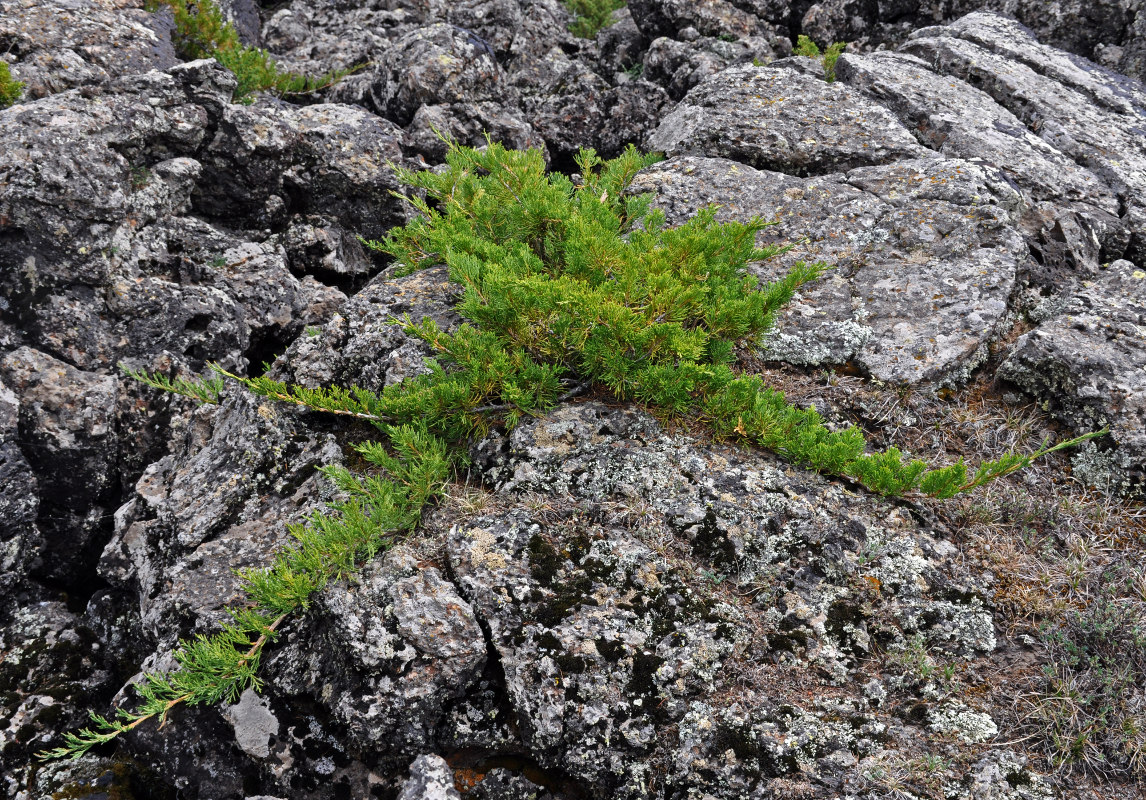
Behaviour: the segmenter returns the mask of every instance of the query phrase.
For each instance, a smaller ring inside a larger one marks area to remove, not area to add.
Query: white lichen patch
[[[990,715],[983,712],[976,711],[957,701],[949,701],[939,708],[928,712],[929,728],[939,734],[951,735],[966,743],[979,743],[987,741],[998,734],[998,729]]]

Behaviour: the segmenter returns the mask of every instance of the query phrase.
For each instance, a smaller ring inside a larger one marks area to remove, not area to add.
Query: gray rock
[[[397,772],[419,753],[434,748],[450,707],[464,697],[482,675],[487,656],[486,643],[472,608],[436,569],[418,569],[413,558],[397,550],[363,572],[353,587],[338,585],[324,591],[308,621],[307,630],[274,656],[268,668],[276,689],[295,695],[310,695],[339,723],[340,739],[355,751],[369,752],[379,768]]]
[[[922,156],[928,153],[887,110],[840,83],[829,84],[790,70],[746,66],[730,68],[695,87],[647,139],[647,148],[670,155],[695,155],[729,158],[754,167],[797,175],[817,175]]]
[[[521,723],[524,743],[543,766],[560,767],[594,788],[593,797],[647,797],[644,782],[652,772],[666,774],[681,791],[727,798],[753,795],[767,778],[800,773],[810,753],[849,752],[859,756],[876,746],[857,731],[871,719],[865,699],[856,698],[854,727],[830,720],[813,708],[778,708],[762,696],[731,700],[725,681],[738,654],[757,648],[766,628],[771,649],[793,647],[832,680],[843,682],[854,657],[872,646],[865,610],[853,617],[865,580],[883,587],[878,603],[903,623],[903,632],[920,631],[937,646],[967,655],[994,649],[993,626],[975,588],[954,602],[956,584],[971,587],[949,560],[958,550],[919,532],[907,517],[867,502],[841,504],[837,489],[813,477],[789,481],[771,456],[705,447],[665,434],[644,414],[586,403],[560,407],[542,419],[526,422],[505,439],[490,436],[473,451],[475,463],[503,494],[525,490],[543,493],[535,513],[522,508],[462,521],[447,541],[451,569],[461,589],[487,625],[505,676],[508,700]],[[762,580],[771,593],[756,624],[749,608],[703,589],[695,579],[716,573],[743,587]],[[674,539],[687,545],[693,564],[661,555]]]
[[[486,144],[486,135],[510,149],[539,148],[548,157],[545,139],[527,122],[519,111],[489,101],[474,103],[469,102],[420,106],[406,130],[406,139],[409,148],[433,163],[444,162],[448,146],[440,135],[445,135],[465,145],[479,147]]]
[[[1141,85],[1077,58],[1040,46],[1030,33],[1012,21],[994,14],[971,14],[949,27],[918,30],[903,50],[922,59],[935,70],[975,84],[1057,150],[1093,172],[1111,188],[1124,206],[1123,223],[1131,232],[1128,257],[1141,260],[1146,245],[1146,209],[1140,200],[1146,187],[1146,149],[1140,132],[1146,118],[1146,96]],[[1022,50],[1039,55],[1027,57],[1015,53]]]
[[[428,371],[424,362],[432,353],[428,345],[402,331],[394,322],[409,314],[413,320],[432,319],[441,329],[450,330],[462,322],[453,305],[462,297],[460,287],[448,281],[448,272],[443,266],[419,271],[397,281],[378,276],[348,303],[343,314],[337,315],[320,328],[297,338],[269,374],[277,379],[312,387],[329,385],[358,386],[375,391]]]
[[[779,39],[781,28],[786,37],[788,11],[787,4],[776,0],[749,0],[743,3],[732,0],[630,0],[628,5],[633,18],[643,35],[650,40],[661,36],[676,37],[682,31],[691,27],[702,35],[717,37],[722,35],[738,39],[753,35],[766,35]]]
[[[0,4],[0,36],[13,78],[25,83],[24,100],[32,100],[80,86],[105,83],[116,78],[173,66],[178,62],[171,41],[171,21],[168,15],[152,14],[133,4],[109,0],[3,0]]]
[[[0,662],[0,714],[6,723],[0,730],[0,787],[7,797],[20,797],[20,792],[32,784],[38,765],[35,753],[57,745],[61,734],[86,721],[86,704],[102,702],[114,688],[115,675],[108,670],[107,659],[111,655],[88,627],[61,602],[36,593],[22,598],[23,602],[5,602],[0,615],[0,650],[5,656]],[[51,791],[35,797],[51,797]]]
[[[333,88],[328,97],[339,102],[359,103],[402,126],[409,124],[419,106],[488,100],[503,102],[507,99],[507,90],[495,55],[489,44],[476,35],[441,21],[413,30],[398,37],[386,48],[378,65]]]
[[[454,786],[452,771],[444,759],[436,755],[421,755],[410,766],[410,776],[398,796],[398,800],[460,800],[461,796]]]
[[[776,52],[762,37],[749,37],[730,42],[724,39],[709,37],[699,37],[687,42],[660,36],[650,44],[643,60],[643,76],[665,88],[674,100],[680,100],[691,89],[706,79],[731,66],[770,62]]]
[[[1109,427],[1111,434],[1096,441],[1095,447],[1077,456],[1076,470],[1091,482],[1119,490],[1134,486],[1140,492],[1146,476],[1146,272],[1127,261],[1116,261],[1072,296],[1061,313],[1020,338],[999,370],[999,376],[1015,383],[1037,398],[1044,407],[1079,432]]]
[[[849,363],[878,379],[898,383],[957,384],[967,379],[1006,320],[1008,302],[1027,248],[1012,226],[1023,201],[999,171],[964,161],[944,159],[914,160],[808,179],[761,171],[726,160],[685,157],[658,164],[638,176],[631,191],[652,191],[671,224],[680,224],[708,203],[720,205],[719,217],[744,221],[758,215],[777,220],[763,235],[765,242],[794,242],[793,249],[762,272],[764,279],[776,278],[791,261],[825,261],[834,268],[780,312],[778,330],[766,338],[764,357],[805,365]]]
[[[1121,256],[1130,234],[1119,218],[1119,199],[1096,175],[1030,131],[1016,117],[978,89],[932,72],[922,61],[902,53],[875,53],[867,57],[844,54],[836,65],[838,77],[889,108],[925,144],[943,154],[993,165],[1022,191],[1029,204],[1020,224],[1038,258],[1035,283],[1054,292],[1081,276],[1094,274],[1100,261]]]
[[[939,4],[929,4],[897,0],[868,3],[855,0],[820,0],[802,9],[799,30],[821,44],[837,41],[847,41],[853,44],[852,51],[873,49],[880,45],[898,45],[917,28],[955,21],[971,12],[982,11],[998,12],[1021,22],[1040,42],[1096,61],[1118,72],[1141,80],[1146,77],[1146,30],[1137,0],[962,0]]]
[[[342,460],[331,434],[307,430],[292,410],[263,403],[240,392],[221,406],[199,408],[170,454],[148,467],[126,504],[115,513],[115,532],[100,558],[100,574],[113,585],[137,592],[143,624],[149,635],[168,644],[179,634],[209,630],[223,615],[223,607],[241,597],[236,568],[267,566],[274,554],[290,537],[284,525],[298,520],[322,505],[324,489],[314,467]]]

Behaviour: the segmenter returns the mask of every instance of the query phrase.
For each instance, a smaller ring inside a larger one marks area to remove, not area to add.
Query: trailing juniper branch
[[[735,342],[766,334],[777,312],[801,286],[821,275],[824,265],[797,263],[782,279],[762,286],[745,272],[749,263],[773,257],[784,248],[756,246],[764,221],[718,223],[710,207],[679,228],[667,229],[648,197],[625,194],[634,174],[655,160],[632,149],[605,163],[591,150],[579,154],[580,182],[547,173],[539,151],[513,152],[492,143],[483,151],[451,145],[444,171],[398,172],[404,182],[425,192],[410,199],[422,216],[369,246],[389,254],[412,270],[442,262],[465,291],[457,310],[469,321],[450,333],[430,321],[394,321],[438,353],[429,373],[375,393],[359,388],[305,388],[262,377],[244,378],[214,367],[217,377],[192,381],[127,371],[148,385],[211,403],[220,402],[224,375],[258,396],[368,422],[384,433],[386,444],[366,441],[356,450],[378,473],[359,477],[337,466],[322,471],[349,498],[289,529],[296,540],[267,568],[239,573],[247,598],[217,634],[184,642],[174,655],[180,668],[170,674],[148,673],[137,688],[141,703],[133,710],[119,709],[112,719],[92,714],[93,726],[66,736],[64,744],[41,757],[77,756],[158,716],[161,725],[175,706],[237,699],[245,688],[259,688],[257,670],[262,652],[288,617],[306,608],[315,592],[348,573],[419,522],[423,507],[440,489],[463,442],[499,424],[509,428],[591,385],[621,400],[634,400],[663,415],[699,417],[719,436],[771,449],[801,466],[854,479],[879,494],[953,497],[1029,465],[1033,459],[1099,435],[1105,431],[980,464],[971,476],[963,461],[933,470],[895,448],[869,454],[860,429],[829,430],[815,409],[798,409],[756,375],[739,375],[732,369]]]
[[[351,573],[395,539],[418,524],[424,504],[437,494],[449,475],[450,457],[446,443],[416,425],[384,426],[390,447],[369,441],[356,448],[365,460],[383,471],[383,476],[356,477],[340,467],[324,467],[324,474],[349,495],[349,499],[333,505],[333,515],[315,511],[305,523],[289,528],[296,542],[279,553],[270,567],[239,572],[248,602],[229,611],[231,617],[217,633],[182,642],[174,654],[179,669],[168,673],[147,673],[135,688],[139,701],[133,709],[120,708],[109,718],[92,712],[90,727],[65,735],[62,746],[38,754],[43,759],[81,756],[93,747],[109,742],[152,718],[165,725],[171,711],[180,704],[211,704],[236,701],[246,688],[260,689],[258,670],[263,650],[276,636],[283,621],[308,607],[313,595],[330,582]]]

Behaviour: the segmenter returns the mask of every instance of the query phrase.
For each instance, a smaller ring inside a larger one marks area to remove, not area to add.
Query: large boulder
[[[1022,199],[998,171],[965,161],[936,158],[912,160],[812,178],[797,178],[723,159],[680,157],[653,166],[637,177],[632,192],[652,192],[672,225],[682,223],[708,204],[718,204],[720,218],[747,221],[758,216],[777,222],[764,233],[766,242],[794,243],[791,249],[759,275],[774,280],[792,261],[825,262],[832,267],[822,279],[803,288],[797,299],[779,312],[778,330],[766,337],[762,350],[765,358],[803,365],[847,364],[878,380],[901,384],[959,385],[984,361],[988,345],[1006,326],[1009,300],[1027,256],[1026,244],[1013,227]]]
[[[4,0],[0,4],[0,42],[4,43],[3,59],[11,65],[12,78],[25,83],[24,100],[32,100],[80,86],[105,83],[124,76],[172,67],[178,62],[171,40],[173,22],[169,13],[148,13],[140,0]]]
[[[648,148],[669,155],[697,155],[728,158],[754,167],[803,176],[817,175],[922,156],[929,153],[889,111],[840,84],[831,84],[792,70],[747,65],[728,69],[695,86],[647,139]]]

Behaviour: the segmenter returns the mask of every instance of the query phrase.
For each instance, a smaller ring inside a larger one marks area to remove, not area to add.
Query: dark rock
[[[822,260],[834,266],[822,279],[803,288],[799,297],[779,313],[779,328],[765,340],[764,357],[800,364],[850,363],[882,381],[960,384],[984,358],[987,344],[998,334],[1006,318],[1008,301],[1027,250],[1013,226],[1022,199],[999,172],[967,162],[943,159],[915,160],[804,180],[719,159],[681,158],[653,166],[634,181],[632,192],[653,191],[672,224],[682,222],[708,203],[718,203],[721,217],[745,221],[760,214],[776,219],[777,225],[766,230],[766,242],[799,242],[762,276],[774,279],[788,262]]]
[[[704,36],[724,36],[735,39],[756,35],[763,35],[779,38],[780,30],[787,28],[788,4],[777,0],[672,0],[630,0],[628,6],[634,20],[644,36],[650,40],[662,36],[676,38],[681,31],[692,28]]]
[[[43,541],[36,524],[39,508],[38,484],[32,469],[20,448],[19,418],[20,400],[0,379],[0,597],[9,597],[39,557]]]
[[[115,416],[118,385],[114,377],[84,372],[27,346],[9,353],[0,362],[0,377],[19,399],[19,446],[36,476],[38,503],[17,495],[12,500],[28,514],[38,504],[38,526],[44,540],[36,568],[37,574],[62,583],[79,578],[108,537],[115,485],[118,437]]]
[[[680,100],[691,89],[706,79],[731,66],[770,62],[776,51],[761,37],[750,37],[730,42],[724,39],[708,37],[698,37],[688,42],[662,37],[653,41],[645,54],[643,76],[665,88],[674,100]]]

